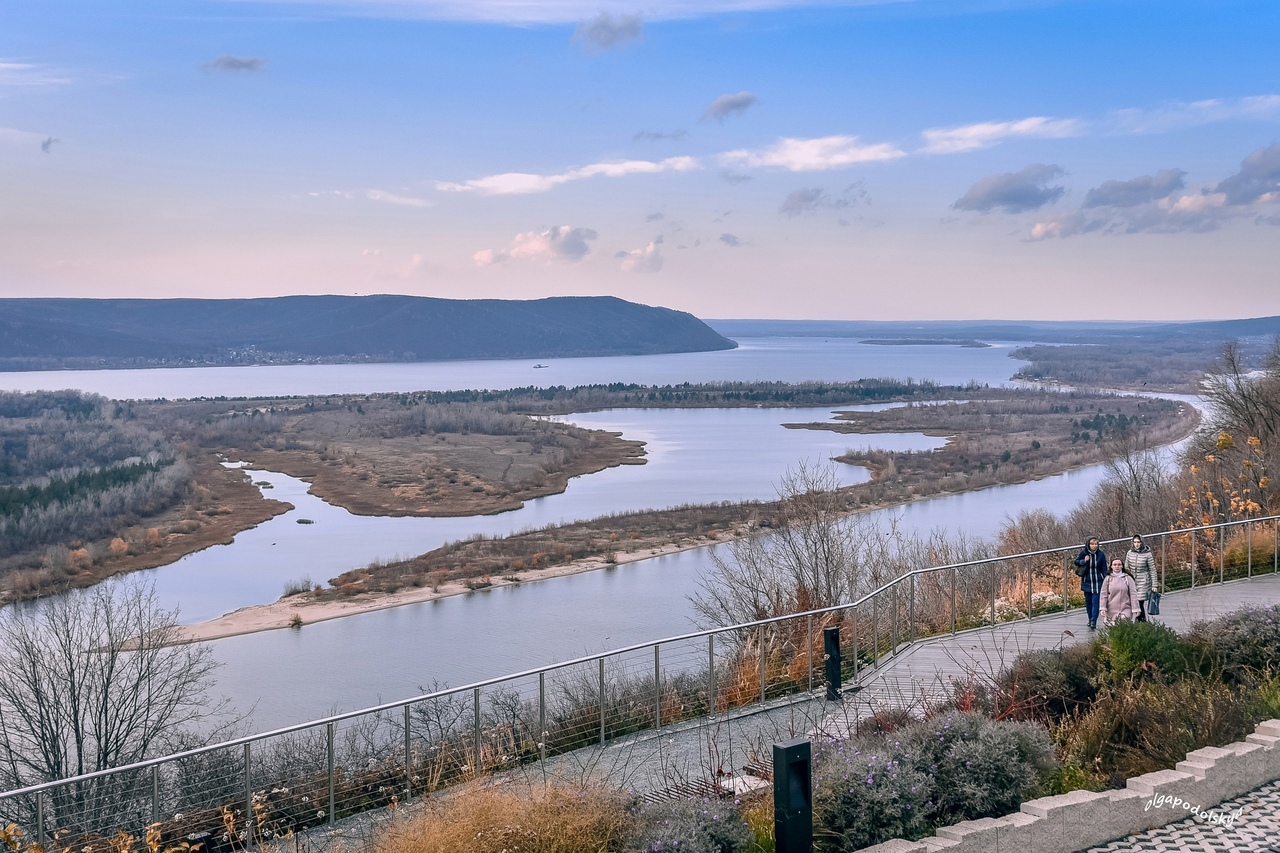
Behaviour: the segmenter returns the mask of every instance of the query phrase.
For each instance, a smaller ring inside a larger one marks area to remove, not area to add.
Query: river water
[[[319,581],[371,561],[415,554],[475,533],[498,535],[529,527],[635,509],[774,496],[776,482],[797,462],[828,459],[851,447],[925,450],[942,442],[922,435],[849,436],[822,430],[787,430],[781,424],[827,419],[831,410],[730,409],[726,410],[620,410],[574,415],[567,420],[646,441],[647,465],[620,467],[573,480],[565,493],[539,499],[510,514],[462,519],[356,517],[307,493],[305,483],[273,472],[254,472],[254,479],[273,484],[267,495],[292,502],[296,509],[237,536],[234,540],[150,572],[165,603],[180,607],[183,621],[196,621],[280,596],[284,582],[308,576]],[[688,596],[696,591],[711,549],[699,549],[563,578],[483,591],[305,626],[301,631],[270,631],[212,642],[219,662],[218,687],[241,711],[250,709],[253,728],[272,727],[413,694],[435,682],[455,685],[693,629]],[[843,381],[866,377],[1005,384],[1019,365],[1007,357],[1012,344],[980,348],[864,345],[847,339],[764,338],[743,340],[735,351],[654,356],[555,360],[535,371],[531,362],[487,361],[419,364],[304,366],[0,373],[0,389],[79,388],[117,398],[292,395],[628,382],[663,384],[728,380]],[[1007,517],[1027,509],[1067,510],[1104,476],[1099,466],[1020,485],[932,499],[877,515],[905,530],[960,529],[973,536],[990,536]],[[866,478],[865,470],[844,465],[838,476],[848,484]]]

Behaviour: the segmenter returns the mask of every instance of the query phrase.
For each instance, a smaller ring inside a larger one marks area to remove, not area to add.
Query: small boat
[[[533,369],[544,369],[549,367],[549,365],[542,364],[538,363],[533,365]]]

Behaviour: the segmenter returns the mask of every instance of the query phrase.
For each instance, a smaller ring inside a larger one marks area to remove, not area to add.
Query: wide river
[[[613,430],[646,442],[647,465],[620,467],[573,480],[565,493],[537,500],[512,513],[461,519],[359,517],[309,495],[306,483],[273,472],[254,472],[254,479],[272,483],[267,495],[294,503],[295,509],[237,537],[233,544],[207,549],[149,573],[161,596],[190,623],[279,597],[285,582],[306,577],[321,581],[371,561],[422,553],[445,542],[478,533],[498,535],[530,527],[634,509],[774,496],[778,479],[799,462],[827,460],[848,448],[929,449],[943,440],[919,435],[841,435],[822,430],[785,430],[780,424],[826,420],[831,409],[610,410],[567,418],[583,426]],[[463,595],[305,626],[214,641],[219,690],[242,710],[250,709],[253,728],[272,727],[413,694],[433,683],[456,685],[694,628],[689,600],[710,560],[707,548],[576,575]],[[0,373],[0,388],[14,390],[77,388],[119,398],[294,395],[629,382],[659,384],[729,380],[842,381],[868,377],[1004,384],[1019,365],[1007,357],[1012,344],[981,348],[864,345],[848,339],[747,338],[733,351],[652,356],[553,360],[537,371],[526,361]],[[1009,515],[1028,509],[1068,510],[1103,477],[1100,465],[1030,483],[924,501],[878,515],[906,530],[961,529],[974,536],[990,536]],[[843,467],[838,476],[849,484],[866,478],[861,468]]]

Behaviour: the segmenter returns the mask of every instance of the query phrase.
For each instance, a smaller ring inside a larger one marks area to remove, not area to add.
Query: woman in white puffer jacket
[[[1144,544],[1140,535],[1133,534],[1131,548],[1124,556],[1124,570],[1133,577],[1137,592],[1139,609],[1136,617],[1138,621],[1146,621],[1146,603],[1151,592],[1156,588],[1157,582],[1155,562],[1151,549]]]

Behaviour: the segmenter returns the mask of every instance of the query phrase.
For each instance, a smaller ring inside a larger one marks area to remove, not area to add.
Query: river
[[[799,461],[831,458],[851,446],[926,450],[942,441],[920,435],[848,436],[821,430],[786,430],[781,423],[826,419],[831,410],[726,409],[718,410],[618,410],[570,416],[575,423],[647,441],[647,465],[623,466],[573,480],[565,493],[530,502],[515,513],[464,519],[355,517],[308,494],[305,483],[275,472],[254,472],[254,479],[271,483],[270,496],[294,502],[296,509],[237,536],[235,540],[150,572],[165,603],[180,607],[183,621],[197,621],[278,597],[285,582],[307,576],[319,581],[370,561],[412,555],[473,533],[495,534],[612,512],[685,503],[772,497],[778,479]],[[710,558],[705,548],[572,576],[483,591],[306,626],[299,631],[271,631],[211,642],[220,663],[217,690],[250,715],[253,728],[272,727],[415,693],[431,683],[459,684],[693,628],[689,601]],[[988,348],[865,345],[846,339],[764,338],[743,340],[737,350],[656,356],[554,360],[535,372],[531,362],[482,361],[421,364],[296,366],[0,373],[0,388],[23,390],[73,387],[119,398],[288,395],[625,382],[665,384],[729,380],[843,381],[866,377],[912,378],[951,384],[1006,384],[1019,363],[1009,360],[1010,343]],[[1034,482],[938,498],[877,514],[906,530],[960,529],[973,536],[991,535],[1006,517],[1026,509],[1067,510],[1103,477],[1100,465]],[[850,484],[866,477],[864,470],[845,465],[839,477]]]

